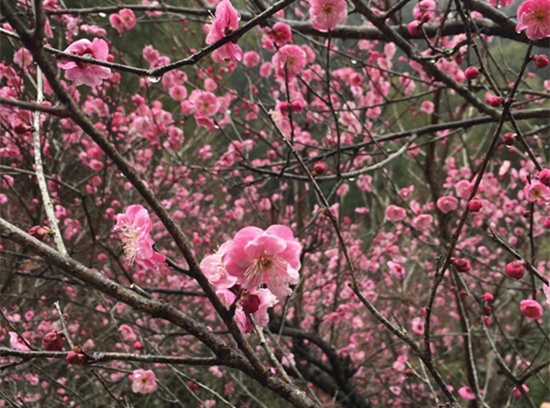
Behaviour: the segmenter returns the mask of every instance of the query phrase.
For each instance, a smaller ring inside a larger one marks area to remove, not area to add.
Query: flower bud
[[[514,279],[518,280],[522,278],[524,275],[526,270],[525,269],[524,262],[523,262],[519,260],[515,260],[507,264],[505,270],[507,275]]]
[[[493,107],[499,107],[502,105],[503,101],[503,99],[499,96],[490,96],[487,98],[487,102]]]
[[[241,303],[242,308],[245,313],[250,314],[255,313],[258,309],[261,302],[260,301],[259,297],[256,295],[250,294],[246,294],[242,300]]]
[[[474,197],[468,204],[468,208],[469,212],[475,213],[479,212],[482,207],[482,203],[480,199],[476,197]]]
[[[488,303],[492,303],[494,300],[494,295],[488,292],[487,292],[483,294],[483,300]]]
[[[66,358],[66,362],[69,364],[77,364],[77,365],[85,363],[87,359],[86,355],[83,352],[81,346],[77,346],[67,354]]]
[[[51,232],[50,228],[46,226],[43,226],[35,225],[28,230],[28,234],[41,241],[43,241]]]
[[[517,136],[516,134],[511,132],[507,132],[502,136],[502,140],[505,145],[508,146],[513,146],[515,143]]]
[[[480,73],[478,68],[474,66],[469,66],[464,72],[465,77],[469,80],[473,80],[477,78],[478,77]]]
[[[547,168],[543,169],[542,169],[539,174],[538,179],[541,183],[549,187],[550,187],[550,169],[545,169]]]
[[[419,36],[421,35],[420,22],[416,20],[414,20],[408,24],[407,29],[408,33],[412,36]]]
[[[455,258],[451,258],[451,262],[454,266],[457,272],[463,273],[468,272],[470,271],[471,267],[469,260],[462,258],[457,259]]]
[[[187,384],[189,389],[193,392],[195,392],[199,389],[199,385],[193,380],[189,380]]]
[[[45,334],[42,339],[42,345],[45,350],[50,351],[61,351],[63,347],[63,337],[64,339],[63,333],[55,330],[51,330],[51,331]]]
[[[313,177],[320,175],[324,173],[326,169],[326,164],[323,162],[316,162],[313,167],[312,174]]]
[[[549,58],[545,55],[533,55],[532,58],[535,63],[536,67],[541,69],[547,67],[550,63]]]

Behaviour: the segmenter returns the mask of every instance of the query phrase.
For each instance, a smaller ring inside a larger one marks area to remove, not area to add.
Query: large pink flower
[[[283,45],[276,54],[272,57],[272,62],[278,76],[284,79],[286,75],[290,79],[294,78],[302,71],[306,64],[306,54],[298,45]]]
[[[292,232],[288,227],[280,225],[273,225],[264,231],[256,227],[245,227],[236,234],[230,247],[223,258],[228,273],[236,277],[243,289],[257,289],[264,284],[279,299],[292,293],[289,284],[298,284],[299,277],[301,245],[294,237]]]
[[[345,0],[311,0],[310,5],[311,3],[310,13],[312,26],[319,31],[325,32],[335,28],[341,23],[344,22],[347,16],[347,6]]]
[[[517,10],[517,15],[518,23],[515,30],[519,32],[525,30],[526,30],[526,36],[531,40],[537,40],[550,37],[550,0],[527,0],[520,5]]]
[[[211,24],[207,24],[205,28],[208,32],[206,39],[206,43],[209,45],[214,43],[229,35],[238,28],[240,17],[240,15],[229,0],[222,0],[217,6],[214,19]],[[238,61],[242,60],[243,54],[242,50],[236,43],[230,42],[215,51],[221,59],[235,59]]]
[[[129,378],[132,382],[132,392],[137,393],[146,394],[155,392],[157,389],[156,377],[153,371],[149,370],[138,369],[133,371],[133,374],[130,375]]]
[[[62,58],[58,63],[58,67],[66,70],[65,77],[74,82],[75,87],[82,84],[92,86],[97,86],[101,84],[103,80],[111,77],[111,71],[109,68],[85,62]],[[87,56],[94,59],[105,61],[109,52],[107,42],[102,39],[94,38],[92,42],[86,39],[82,39],[74,42],[63,52],[80,56]]]
[[[121,231],[124,248],[124,254],[129,264],[136,262],[142,266],[155,268],[157,264],[165,261],[165,256],[153,250],[154,242],[150,235],[152,224],[147,210],[142,205],[130,205],[124,214],[117,214],[117,223],[114,229]]]

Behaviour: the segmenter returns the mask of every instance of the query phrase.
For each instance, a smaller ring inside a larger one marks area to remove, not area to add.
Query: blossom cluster
[[[117,222],[114,230],[121,232],[121,236],[124,246],[124,255],[130,265],[135,262],[145,268],[156,268],[158,264],[164,262],[165,256],[157,252],[153,248],[154,242],[150,235],[152,224],[148,211],[142,205],[130,205],[124,213],[116,215]]]
[[[246,227],[237,232],[233,239],[222,244],[216,253],[205,257],[200,264],[202,271],[216,290],[218,295],[224,304],[228,307],[237,302],[235,317],[237,324],[243,332],[253,331],[253,327],[247,315],[252,315],[259,326],[265,326],[268,322],[267,309],[273,306],[279,301],[292,293],[290,286],[298,283],[301,264],[300,258],[302,246],[295,238],[290,228],[280,225],[273,225],[265,230],[255,227]]]

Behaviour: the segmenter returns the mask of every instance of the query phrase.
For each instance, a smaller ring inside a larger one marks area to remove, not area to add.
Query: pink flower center
[[[122,240],[125,244],[124,243],[123,249],[125,257],[130,265],[132,265],[137,255],[138,251],[136,243],[139,238],[139,231],[131,229],[127,227],[121,227],[122,236]]]
[[[268,275],[273,266],[274,262],[273,258],[269,256],[263,255],[252,263],[246,270],[244,273],[245,278],[251,283],[251,286],[258,286],[266,282],[266,272]]]
[[[543,9],[540,9],[536,11],[533,16],[533,20],[537,23],[542,24],[544,24],[546,20],[548,12],[547,11]]]
[[[322,9],[321,13],[326,15],[330,15],[334,13],[334,8],[332,4],[324,4],[322,8]]]

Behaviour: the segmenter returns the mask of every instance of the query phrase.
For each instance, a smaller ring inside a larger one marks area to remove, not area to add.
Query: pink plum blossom
[[[302,71],[306,64],[306,54],[298,45],[283,45],[276,54],[275,53],[272,59],[273,67],[274,65],[278,77],[291,79],[297,76]]]
[[[461,397],[467,400],[475,400],[476,398],[475,394],[471,389],[470,387],[466,386],[459,388],[458,392]]]
[[[206,91],[195,90],[190,95],[189,99],[192,103],[194,108],[194,112],[196,117],[211,117],[216,114],[219,108],[219,103],[217,97],[213,93]]]
[[[436,8],[436,3],[432,0],[421,0],[414,6],[413,11],[413,15],[415,19],[419,21],[426,22],[433,19],[435,15],[434,13]]]
[[[223,261],[223,257],[231,245],[231,240],[221,245],[217,252],[214,254],[206,256],[200,263],[200,267],[206,277],[213,286],[217,289],[229,289],[237,283],[237,277],[228,274]]]
[[[8,334],[9,334],[10,340],[10,346],[12,349],[22,351],[26,351],[30,350],[30,349],[25,341],[20,337],[18,333],[10,331]]]
[[[129,264],[136,262],[144,267],[155,268],[157,264],[165,261],[165,257],[153,249],[154,242],[150,235],[152,224],[147,210],[142,205],[130,205],[125,212],[116,216],[117,221],[115,229],[121,232],[124,246],[124,254]]]
[[[311,18],[311,23],[314,29],[324,32],[334,29],[340,24],[344,22],[347,16],[347,5],[345,0],[310,0],[311,9],[309,10]]]
[[[458,199],[452,196],[445,196],[438,198],[438,199],[436,203],[437,207],[441,212],[446,214],[447,213],[454,211],[458,206]]]
[[[413,218],[413,219],[411,223],[414,228],[418,230],[422,230],[427,229],[432,225],[433,221],[433,216],[429,214],[420,214]]]
[[[536,180],[531,183],[526,185],[523,190],[525,197],[528,201],[532,203],[536,203],[540,205],[544,205],[544,203],[550,201],[550,188],[539,181]]]
[[[302,246],[294,237],[290,228],[280,225],[272,225],[265,231],[256,227],[245,227],[236,234],[231,245],[223,257],[227,272],[238,279],[238,283],[245,289],[257,289],[264,284],[279,299],[290,294],[291,290],[288,285],[298,283],[299,277],[298,273],[301,266],[300,257]]]
[[[136,17],[134,13],[131,9],[122,9],[116,14],[111,14],[109,17],[109,21],[113,28],[115,28],[120,35],[126,30],[130,30],[134,28],[137,22]]]
[[[206,43],[209,45],[213,44],[229,35],[238,28],[240,17],[240,15],[229,0],[223,0],[216,6],[215,17],[210,25],[209,23],[205,28],[208,32],[206,39]],[[235,60],[240,61],[243,56],[243,52],[239,45],[231,41],[215,51],[222,60]]]
[[[433,102],[429,101],[424,101],[421,103],[420,110],[423,112],[427,114],[432,114],[434,111],[434,106]]]
[[[521,313],[527,317],[532,319],[536,319],[540,318],[543,314],[543,310],[541,305],[535,300],[531,299],[527,299],[520,302],[520,309]]]
[[[121,324],[123,325],[119,326],[118,330],[122,338],[125,342],[134,342],[137,340],[137,336],[134,331],[131,327],[125,324]]]
[[[385,218],[392,222],[395,222],[403,220],[406,216],[406,210],[403,208],[392,204],[387,207],[385,211]]]
[[[132,390],[134,393],[147,394],[155,392],[157,388],[156,378],[154,372],[151,370],[138,369],[133,371],[133,374],[130,375],[129,378],[132,382]]]
[[[58,67],[65,69],[65,77],[73,82],[75,86],[83,84],[90,86],[97,86],[101,84],[103,80],[111,77],[111,71],[109,68],[81,61],[71,60],[66,58],[62,58],[58,63]],[[92,42],[86,39],[82,39],[74,42],[63,52],[80,56],[85,56],[102,61],[106,61],[109,52],[107,42],[102,39],[94,38]]]
[[[416,317],[412,319],[411,324],[412,331],[417,335],[422,335],[424,332],[424,318],[420,317]]]
[[[255,51],[249,51],[244,53],[243,59],[243,63],[245,66],[250,68],[255,66],[259,64],[260,62],[260,55]]]
[[[526,0],[517,8],[517,17],[518,23],[515,30],[519,32],[526,30],[526,35],[529,39],[534,41],[550,37],[550,0]]]

